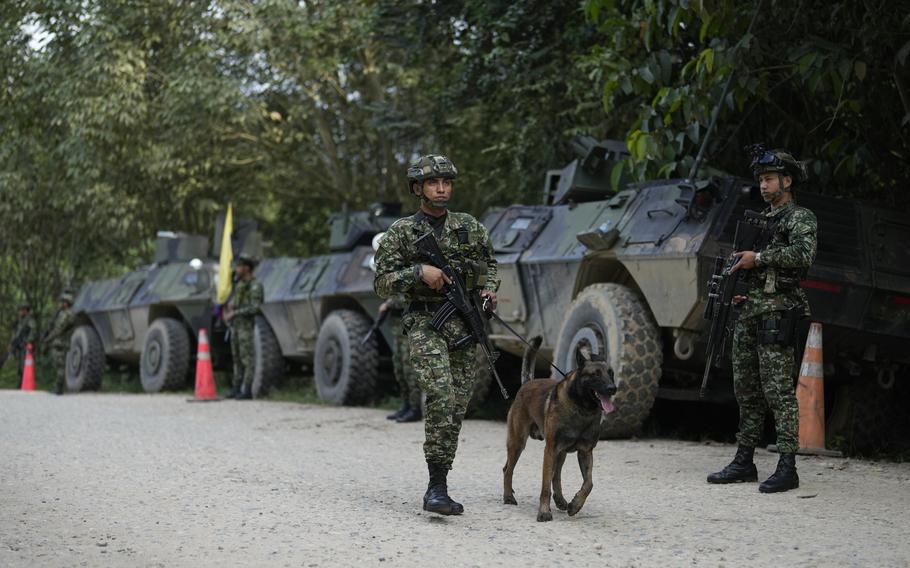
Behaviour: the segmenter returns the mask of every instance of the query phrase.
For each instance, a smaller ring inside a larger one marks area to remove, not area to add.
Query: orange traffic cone
[[[203,328],[199,332],[195,381],[195,390],[194,399],[189,399],[196,401],[207,401],[218,400],[213,373],[207,331]]]
[[[825,418],[822,339],[822,325],[815,321],[810,328],[801,365],[796,392],[799,409],[799,432],[800,454],[840,456],[841,452],[825,450]]]
[[[26,353],[21,385],[21,391],[35,391],[35,374],[33,352],[33,348],[30,342],[26,347]]]

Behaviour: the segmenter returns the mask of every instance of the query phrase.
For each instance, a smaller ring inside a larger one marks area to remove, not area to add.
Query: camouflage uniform
[[[15,327],[13,335],[14,341],[18,340],[19,347],[13,349],[11,355],[17,362],[18,367],[19,387],[21,389],[21,383],[24,370],[25,358],[28,343],[34,345],[37,338],[37,322],[30,312],[19,318]]]
[[[454,342],[468,334],[469,330],[461,318],[455,315],[447,320],[441,331],[437,332],[429,325],[433,313],[424,308],[409,309],[402,319],[410,341],[410,358],[420,387],[426,395],[424,452],[427,461],[450,470],[455,456],[462,420],[473,390],[475,347],[453,350]],[[416,251],[415,240],[432,229],[430,218],[421,211],[414,215],[396,221],[385,234],[376,253],[376,276],[374,287],[379,297],[390,298],[401,295],[411,303],[440,303],[446,300],[442,292],[432,290],[421,280],[418,267],[425,262]],[[486,228],[471,215],[449,211],[443,225],[437,229],[436,237],[440,247],[456,271],[463,275],[469,287],[495,291],[499,283],[492,245]]]
[[[49,345],[56,379],[55,392],[62,393],[64,389],[65,381],[66,359],[70,344],[70,334],[75,324],[75,316],[70,307],[59,309],[56,313],[49,330],[43,341]]]
[[[392,328],[395,344],[395,351],[393,357],[394,374],[398,385],[401,398],[410,408],[419,409],[421,405],[421,392],[416,373],[410,359],[410,342],[403,324],[402,312],[407,307],[407,301],[399,297],[392,300],[390,307],[390,318],[392,318]]]
[[[795,338],[792,330],[787,344],[769,343],[761,340],[768,330],[773,330],[790,309],[795,319],[809,317],[808,300],[798,283],[815,258],[817,243],[817,222],[814,213],[790,201],[775,209],[768,208],[763,212],[769,220],[770,241],[761,253],[761,264],[745,273],[750,288],[735,326],[733,348],[734,389],[740,412],[738,442],[741,446],[756,447],[761,440],[766,412],[769,408],[773,413],[777,431],[777,445],[781,453],[794,453],[799,449],[798,434],[798,408],[794,390]]]
[[[235,283],[234,303],[234,317],[231,323],[231,345],[234,370],[232,385],[234,389],[239,391],[242,385],[247,392],[252,386],[254,367],[254,330],[255,318],[260,312],[260,308],[264,298],[264,291],[262,285],[253,277],[250,281],[241,280]]]

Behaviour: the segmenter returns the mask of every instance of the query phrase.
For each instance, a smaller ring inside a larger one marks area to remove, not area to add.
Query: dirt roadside
[[[421,451],[422,424],[397,425],[384,420],[384,411],[251,401],[191,404],[174,395],[85,395],[56,397],[42,393],[0,392],[0,566],[557,566],[910,566],[910,465],[821,458],[799,458],[801,489],[781,495],[760,495],[756,485],[709,486],[704,475],[729,461],[733,447],[666,440],[602,442],[595,452],[594,489],[583,510],[573,519],[555,510],[553,523],[535,522],[543,446],[531,440],[515,472],[516,507],[501,504],[501,483],[505,430],[499,422],[467,421],[450,483],[452,494],[466,505],[465,516],[445,518],[423,513],[418,505],[427,479]],[[566,465],[564,487],[570,496],[581,483],[571,456]],[[777,456],[762,451],[756,456],[761,476],[771,473]]]

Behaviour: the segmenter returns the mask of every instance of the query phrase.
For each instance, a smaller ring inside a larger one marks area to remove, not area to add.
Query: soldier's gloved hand
[[[495,311],[497,306],[497,294],[493,291],[485,290],[480,293],[480,295],[484,300],[483,305],[484,309],[488,309],[491,311]]]
[[[424,283],[432,289],[435,290],[441,290],[445,284],[451,284],[452,282],[439,268],[425,264],[421,266],[421,277]]]
[[[730,272],[731,274],[740,269],[751,269],[755,267],[755,261],[756,253],[753,251],[743,251],[739,252],[734,252],[733,255],[738,261],[731,267]]]

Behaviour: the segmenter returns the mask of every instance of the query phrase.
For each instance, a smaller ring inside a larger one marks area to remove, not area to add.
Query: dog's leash
[[[484,304],[485,311],[489,316],[493,318],[507,329],[511,333],[529,347],[535,349],[531,343],[515,330],[499,316],[493,311],[487,308],[487,300]],[[567,374],[564,372],[551,361],[548,361],[549,365],[552,367],[565,378]]]

